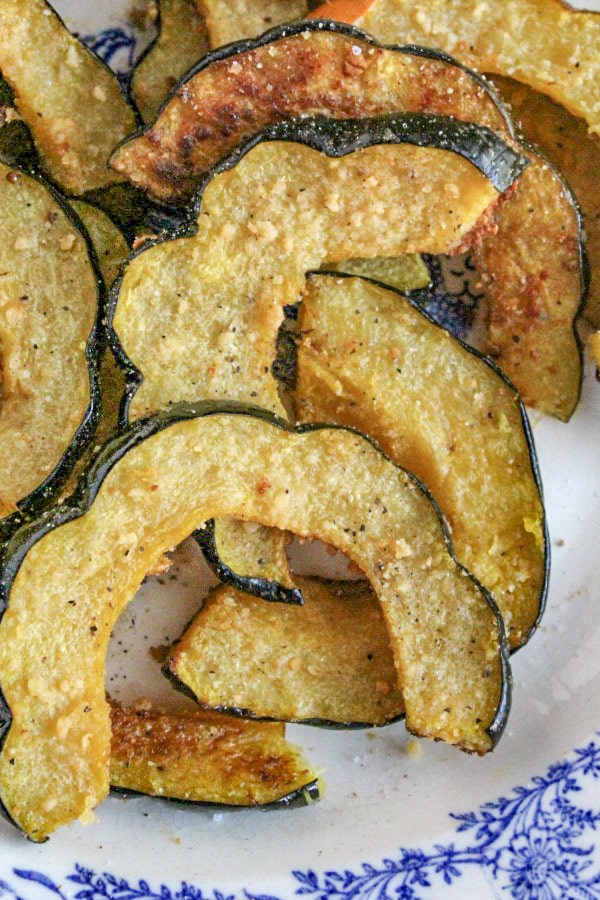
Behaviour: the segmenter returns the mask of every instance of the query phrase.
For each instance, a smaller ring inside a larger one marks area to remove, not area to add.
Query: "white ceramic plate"
[[[533,424],[545,489],[553,555],[551,588],[546,616],[532,644],[513,658],[514,700],[508,730],[493,755],[479,760],[443,746],[409,740],[402,725],[366,732],[331,732],[296,726],[287,731],[325,771],[326,789],[323,801],[309,808],[286,811],[218,812],[148,800],[111,797],[99,809],[96,824],[62,829],[43,846],[31,845],[4,822],[0,822],[0,896],[36,900],[53,896],[86,900],[224,900],[228,898],[451,898],[600,898],[600,738],[593,733],[600,725],[600,576],[597,556],[600,509],[600,389],[588,364],[581,406],[568,426],[534,416]],[[149,581],[120,621],[111,648],[111,689],[126,700],[141,696],[164,700],[165,688],[146,650],[176,637],[203,594],[209,577],[192,545],[181,548],[173,578]],[[104,32],[101,51],[114,51],[111,62],[123,70],[132,56],[135,37],[126,19],[127,0],[98,3],[58,0],[56,6],[72,28],[86,35]]]

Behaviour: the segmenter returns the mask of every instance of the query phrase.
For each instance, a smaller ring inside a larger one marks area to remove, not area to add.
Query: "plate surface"
[[[581,404],[568,426],[533,415],[532,419],[546,496],[553,562],[548,611],[531,645],[513,658],[514,698],[508,729],[494,754],[481,760],[443,746],[411,740],[401,724],[380,730],[342,733],[292,726],[287,732],[325,772],[326,791],[322,802],[304,810],[220,812],[143,799],[110,798],[99,808],[95,824],[62,829],[42,847],[30,844],[0,821],[0,896],[36,900],[50,897],[127,900],[224,900],[228,898],[462,898],[515,897],[519,898],[600,897],[600,736],[594,733],[600,726],[600,566],[596,557],[600,516],[600,389],[588,364]],[[204,595],[210,577],[192,544],[178,550],[176,566],[166,579],[148,581],[119,623],[111,644],[110,689],[126,701],[143,696],[161,702],[167,694],[147,649],[174,639]],[[123,72],[149,36],[136,34],[128,18],[129,0],[82,4],[76,0],[57,0],[56,6],[72,29],[94,38],[95,48]],[[600,10],[600,2],[588,2],[586,7]]]

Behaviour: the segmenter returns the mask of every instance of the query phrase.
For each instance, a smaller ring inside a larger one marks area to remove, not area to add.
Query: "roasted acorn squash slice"
[[[2,0],[0,7],[0,71],[14,91],[17,108],[31,131],[45,171],[65,192],[79,194],[108,185],[121,179],[107,168],[107,162],[113,147],[137,126],[136,114],[122,94],[117,77],[102,61],[71,34],[49,4],[42,0]]]
[[[155,123],[127,140],[112,155],[111,166],[159,199],[172,203],[185,202],[196,192],[200,178],[244,138],[275,121],[306,115],[320,114],[342,118],[409,112],[450,116],[490,127],[510,141],[510,124],[485,82],[442,53],[414,47],[384,47],[360,30],[332,22],[305,22],[277,28],[259,38],[213,51],[187,74],[162,109]]]
[[[100,278],[91,257],[91,246],[79,220],[49,185],[20,170],[0,162],[0,340],[2,347],[2,400],[0,408],[0,517],[10,516],[18,508],[27,511],[46,499],[59,487],[92,437],[98,415],[99,397],[97,378],[97,322],[103,295]]]
[[[600,137],[589,134],[585,121],[570,114],[566,109],[539,92],[508,78],[495,75],[490,78],[504,100],[509,103],[517,124],[526,139],[536,145],[558,169],[574,192],[582,212],[586,247],[590,264],[590,291],[584,312],[587,319],[596,327],[600,327],[600,177]]]
[[[404,708],[396,677],[389,639],[381,609],[369,586],[362,582],[325,582],[317,579],[297,578],[304,600],[303,606],[272,606],[228,586],[222,586],[213,591],[197,616],[171,650],[164,666],[164,673],[205,708],[253,717],[340,727],[356,727],[387,724],[403,714]]]
[[[308,766],[299,750],[285,740],[283,723],[257,723],[208,712],[181,712],[175,715],[147,708],[143,705],[126,708],[112,701],[110,705],[111,727],[110,778],[111,787],[127,794],[135,793],[208,805],[245,806],[295,805],[318,800],[318,774]]]
[[[131,93],[144,121],[149,122],[154,118],[165,98],[184,73],[208,51],[209,47],[205,19],[194,0],[160,0],[159,9],[158,35],[137,62],[131,77]]]
[[[201,403],[137,422],[104,448],[82,482],[80,494],[17,532],[7,548],[1,583],[3,615],[0,624],[0,674],[3,744],[0,759],[0,800],[11,819],[34,840],[42,840],[53,830],[87,813],[106,796],[109,785],[110,717],[104,690],[105,653],[113,624],[157,560],[209,517],[231,515],[323,540],[342,550],[364,571],[376,591],[385,616],[405,706],[408,729],[482,754],[492,748],[505,723],[509,699],[509,673],[501,618],[489,595],[452,557],[447,533],[434,503],[415,478],[396,466],[363,436],[343,428],[295,428],[259,409]]]
[[[537,463],[528,422],[517,392],[496,367],[434,323],[409,298],[362,279],[315,274],[308,279],[299,314],[298,373],[294,399],[299,421],[329,421],[356,427],[373,437],[393,460],[413,471],[429,486],[449,524],[457,557],[489,589],[501,610],[511,646],[516,648],[527,640],[543,612],[547,586],[548,543]]]

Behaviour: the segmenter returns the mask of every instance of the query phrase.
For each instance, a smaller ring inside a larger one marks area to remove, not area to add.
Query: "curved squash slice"
[[[490,78],[503,99],[509,103],[518,125],[526,139],[536,145],[564,176],[567,182],[574,192],[582,212],[584,229],[586,237],[585,244],[590,263],[590,291],[584,312],[587,319],[596,327],[600,327],[600,178],[600,137],[588,133],[585,121],[572,115],[564,108],[537,91],[506,77],[495,75]]]
[[[450,115],[490,126],[510,143],[514,142],[512,127],[497,97],[481,79],[435,49],[383,47],[359,30],[333,22],[311,22],[277,29],[257,40],[211,54],[186,77],[151,128],[120,146],[111,163],[130,178],[165,199],[181,201],[187,197],[205,168],[247,133],[280,117],[320,112],[340,118],[355,114],[372,115],[401,110],[422,110]],[[515,198],[498,212],[500,235],[493,236],[498,223],[492,222],[485,252],[477,254],[492,323],[489,348],[528,401],[541,410],[567,420],[578,402],[582,369],[580,351],[573,324],[584,297],[581,229],[576,205],[558,174],[529,147],[530,169],[516,187]],[[521,247],[518,265],[510,270],[514,245]],[[557,211],[556,221],[548,217],[548,209]]]
[[[487,84],[442,53],[412,47],[385,48],[363,32],[340,23],[306,22],[278,28],[259,38],[214,51],[186,75],[152,126],[125,141],[112,155],[111,166],[158,198],[170,202],[185,202],[195,193],[200,178],[241,140],[273,122],[300,116],[321,114],[341,118],[405,112],[429,113],[450,116],[490,127],[510,141],[510,125]]]
[[[246,38],[253,38],[261,34],[271,27],[302,18],[308,11],[308,0],[229,0],[225,3],[221,0],[194,0],[206,16],[208,33],[211,47],[215,48]]]
[[[111,724],[110,787],[123,791],[218,806],[287,806],[313,802],[319,798],[317,773],[309,767],[299,750],[285,741],[283,724],[251,722],[208,712],[170,714],[142,707],[125,708],[111,700],[110,708]]]
[[[194,0],[160,0],[159,32],[156,38],[137,62],[131,78],[131,90],[133,98],[145,123],[153,119],[167,95],[184,73],[208,51],[209,46],[205,20]]]
[[[509,201],[495,211],[497,232],[473,248],[473,259],[482,277],[488,308],[488,317],[485,350],[515,383],[526,404],[566,422],[575,410],[580,394],[583,371],[581,346],[576,329],[576,320],[584,305],[588,285],[580,215],[574,196],[553,167],[548,163],[528,167]]]
[[[295,583],[286,554],[286,548],[290,539],[288,535],[276,530],[265,528],[253,522],[246,522],[229,519],[210,520],[205,528],[198,530],[195,535],[207,562],[221,581],[234,586],[239,590],[268,601],[298,604],[303,602],[302,594]]]
[[[266,604],[230,587],[221,587],[213,591],[197,616],[171,650],[164,667],[165,674],[205,708],[254,717],[340,727],[357,727],[386,724],[400,717],[404,710],[384,619],[376,598],[364,582],[323,582],[316,579],[297,578],[304,600],[304,606],[286,606]]]
[[[395,461],[413,471],[429,486],[449,524],[457,557],[489,589],[501,610],[512,648],[524,644],[541,616],[546,595],[548,546],[537,464],[526,417],[517,393],[497,369],[430,320],[409,299],[363,279],[316,275],[309,277],[300,309],[296,406],[300,421],[329,421],[356,427],[373,437]]]
[[[121,179],[106,166],[113,147],[137,126],[135,113],[122,94],[117,78],[106,65],[69,32],[49,4],[42,0],[2,0],[0,7],[0,70],[14,92],[18,110],[31,131],[45,171],[65,192],[79,194],[105,186]]]
[[[294,428],[258,409],[201,403],[137,422],[105,448],[88,472],[79,495],[18,532],[9,545],[1,583],[4,614],[0,625],[0,685],[4,697],[0,775],[0,800],[11,819],[34,840],[43,840],[52,830],[85,814],[106,796],[109,784],[110,720],[104,689],[105,658],[111,628],[145,577],[168,548],[175,546],[210,517],[230,515],[320,539],[345,552],[371,580],[384,612],[410,731],[481,753],[491,749],[503,729],[509,704],[509,677],[502,623],[492,599],[453,558],[438,510],[415,478],[392,464],[371,442],[354,432],[339,428]]]
[[[24,510],[36,505],[60,485],[92,436],[98,412],[96,322],[102,294],[98,276],[90,258],[88,240],[74,216],[50,187],[20,170],[0,163],[0,342],[2,348],[0,426],[0,518],[13,513],[18,506]]]
[[[573,10],[560,0],[504,0],[500,3],[487,0],[378,0],[360,21],[361,26],[380,40],[387,42],[400,40],[444,49],[478,71],[510,76],[549,96],[566,107],[572,114],[584,118],[592,132],[600,134],[600,108],[598,104],[598,85],[600,81],[600,13]]]
[[[131,401],[128,415],[134,418],[180,400],[195,400],[210,376],[211,397],[234,399],[260,398],[260,404],[274,410],[282,409],[271,371],[283,306],[297,301],[307,270],[350,257],[425,252],[450,252],[465,244],[482,216],[522,170],[526,162],[488,129],[438,117],[414,115],[363,120],[302,119],[270,127],[252,138],[211,172],[197,201],[191,236],[146,245],[126,266],[114,304],[113,328],[131,364],[132,391],[143,380]]]

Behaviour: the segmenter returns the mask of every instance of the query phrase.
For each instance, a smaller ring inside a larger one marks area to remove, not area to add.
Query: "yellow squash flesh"
[[[314,579],[296,578],[305,600],[303,606],[267,603],[229,587],[220,587],[213,592],[197,616],[174,646],[164,667],[192,692],[199,703],[206,708],[242,711],[244,715],[288,721],[316,721],[327,724],[361,724],[383,725],[401,715],[404,709],[397,681],[387,632],[379,604],[369,587],[362,582],[322,582]]]
[[[545,587],[545,545],[543,509],[534,473],[518,395],[497,371],[420,313],[406,298],[358,278],[341,279],[325,275],[309,277],[300,310],[297,383],[295,401],[299,421],[324,421],[353,426],[372,436],[395,461],[415,472],[428,486],[448,520],[457,557],[490,591],[501,609],[510,643],[515,648],[526,641],[539,616]]]
[[[122,180],[115,172],[108,169],[107,163],[114,146],[136,127],[135,114],[121,93],[116,76],[78,40],[71,35],[50,5],[42,0],[2,0],[0,7],[0,71],[13,90],[18,110],[30,129],[46,172],[68,193],[79,194]]]
[[[113,625],[155,563],[210,517],[229,515],[319,539],[345,552],[369,578],[383,608],[410,731],[481,753],[490,750],[507,713],[507,674],[501,620],[483,592],[451,557],[435,506],[409,475],[396,467],[362,436],[336,428],[297,434],[250,414],[218,413],[142,428],[137,439],[125,436],[105,450],[113,468],[89,473],[95,497],[82,501],[78,518],[58,524],[61,517],[70,515],[68,503],[56,510],[54,526],[25,549],[10,586],[5,585],[7,606],[0,624],[0,687],[13,718],[0,754],[0,799],[16,824],[35,841],[43,840],[54,829],[89,813],[105,796],[109,786],[110,719],[104,684],[106,651]]]
[[[598,85],[600,81],[600,13],[572,9],[560,0],[425,0],[377,0],[358,24],[383,43],[413,43],[443,49],[477,71],[510,76],[549,96],[564,106],[574,115],[585,119],[591,132],[600,134],[600,106],[598,102]]]

